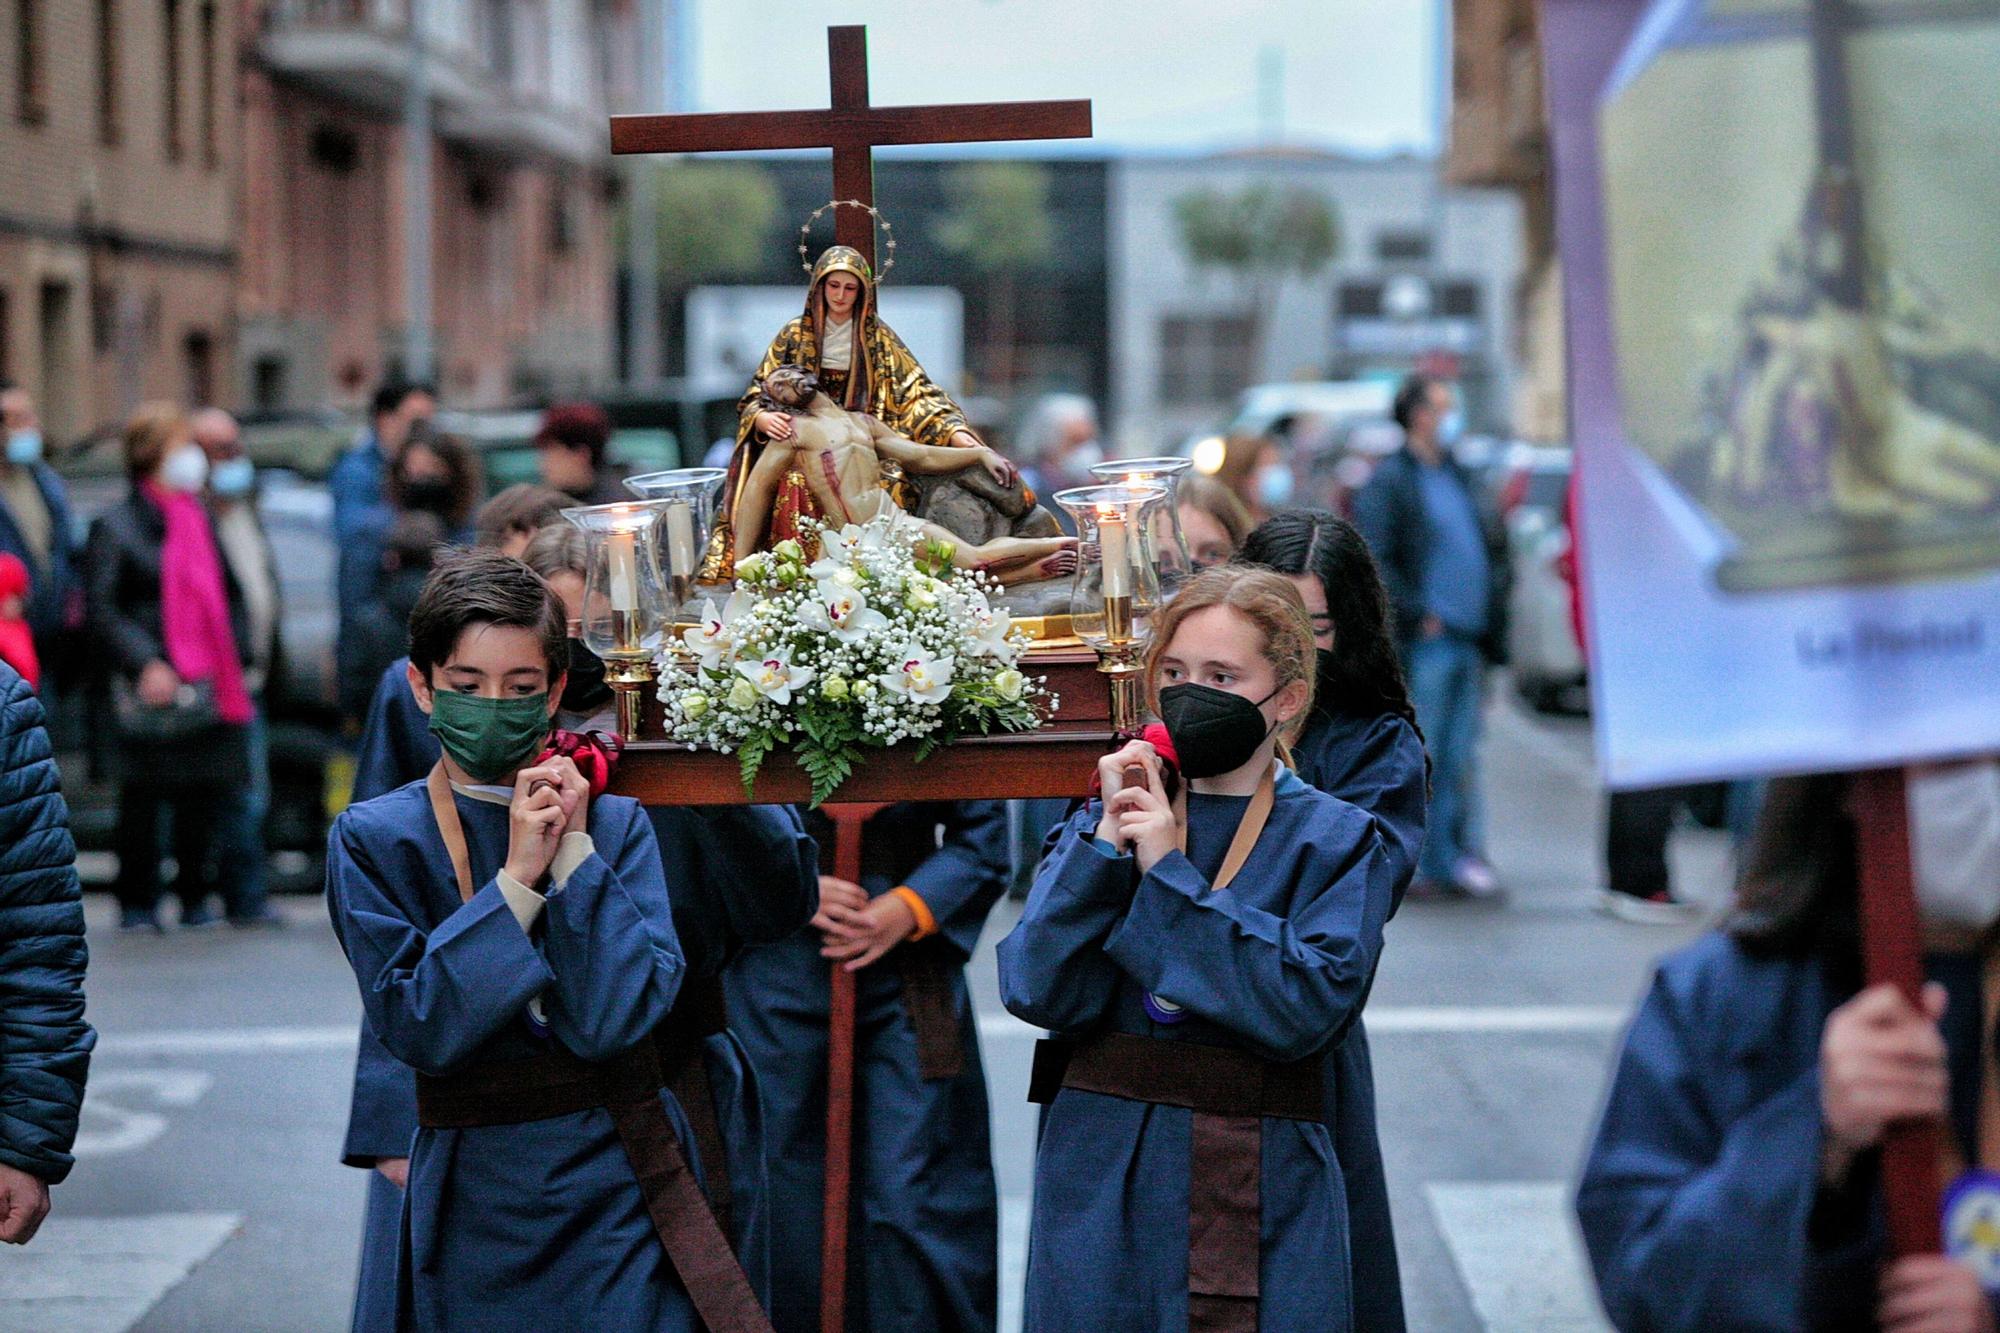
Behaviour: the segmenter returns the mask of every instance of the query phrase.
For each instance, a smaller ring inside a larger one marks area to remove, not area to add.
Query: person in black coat
[[[126,429],[125,450],[132,491],[93,523],[85,549],[87,617],[112,677],[113,718],[121,761],[117,891],[123,928],[159,928],[161,811],[170,810],[183,926],[212,924],[205,871],[219,804],[249,781],[247,737],[252,708],[242,681],[249,635],[244,593],[219,553],[197,496],[206,478],[206,461],[184,416],[171,406],[143,407]],[[166,507],[189,499],[192,513],[227,606],[226,624],[212,626],[205,671],[178,670],[167,632],[165,582],[169,525]]]
[[[75,1162],[71,1153],[95,1033],[84,1020],[83,979],[87,957],[81,897],[68,816],[39,700],[17,672],[0,662],[0,1241],[21,1245],[31,1239],[49,1208],[49,1186],[65,1179]]]

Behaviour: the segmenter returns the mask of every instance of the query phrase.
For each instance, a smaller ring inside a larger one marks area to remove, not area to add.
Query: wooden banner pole
[[[1919,1005],[1925,978],[1913,878],[1907,798],[1903,770],[1894,768],[1858,772],[1850,780],[1848,802],[1857,830],[1859,906],[1866,984],[1892,983]],[[1882,1141],[1881,1175],[1889,1243],[1893,1256],[1938,1253],[1941,1247],[1939,1160],[1943,1127],[1935,1121],[1892,1125]]]
[[[845,1316],[852,1172],[857,975],[837,961],[830,964],[830,998],[828,1046],[822,1254],[821,1333],[843,1333]],[[862,883],[862,847],[866,821],[885,807],[881,804],[847,804],[824,805],[821,810],[834,823],[833,875],[855,884]]]

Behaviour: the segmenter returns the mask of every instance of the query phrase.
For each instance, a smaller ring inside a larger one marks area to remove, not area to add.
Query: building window
[[[550,197],[549,229],[550,245],[553,252],[565,255],[577,247],[580,224],[577,215],[578,205],[577,192],[568,178],[558,178],[552,185]]]
[[[253,364],[251,378],[253,403],[257,409],[265,411],[277,410],[288,405],[287,390],[288,368],[283,356],[272,354],[258,357]]]
[[[1432,256],[1432,240],[1428,233],[1416,230],[1396,229],[1378,233],[1375,244],[1376,256],[1380,262],[1428,262]]]
[[[16,67],[18,71],[17,114],[20,120],[29,124],[42,124],[47,117],[44,18],[42,0],[17,0]]]
[[[352,130],[332,124],[321,124],[311,132],[308,150],[311,161],[316,165],[335,174],[349,174],[358,168],[361,148],[358,135]]]
[[[9,292],[4,288],[0,288],[0,385],[10,381],[12,377],[11,368],[11,330]]]
[[[163,84],[164,152],[168,161],[177,161],[182,157],[183,144],[181,132],[182,92],[182,72],[180,38],[180,0],[162,0],[162,80]]]
[[[218,13],[214,0],[204,0],[199,11],[199,62],[200,128],[203,166],[212,170],[219,165],[217,65]]]
[[[99,81],[97,102],[99,138],[103,144],[115,146],[120,140],[119,116],[120,112],[118,45],[118,0],[97,0],[97,45]]]
[[[213,336],[207,330],[193,329],[185,335],[183,347],[187,390],[187,402],[197,407],[213,405],[216,401],[215,392],[214,358],[215,346]]]
[[[1224,401],[1245,387],[1252,378],[1255,354],[1253,321],[1247,317],[1197,317],[1165,317],[1161,323],[1161,400],[1168,405],[1198,405]]]

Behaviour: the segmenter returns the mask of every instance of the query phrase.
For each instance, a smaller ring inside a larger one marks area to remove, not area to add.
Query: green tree
[[[670,326],[669,314],[696,286],[753,275],[761,270],[776,243],[771,233],[781,202],[779,188],[764,168],[749,163],[685,159],[660,165],[646,180],[654,193],[663,328]]]
[[[1299,187],[1279,188],[1259,182],[1232,194],[1212,189],[1193,190],[1174,199],[1174,209],[1182,249],[1195,268],[1223,270],[1242,286],[1249,304],[1253,358],[1262,356],[1269,314],[1282,287],[1290,278],[1308,278],[1322,271],[1338,253],[1340,238],[1339,218],[1334,204],[1321,193]]]
[[[993,355],[988,377],[1001,388],[1011,385],[1014,375],[1018,289],[1023,276],[1047,264],[1054,252],[1054,227],[1049,213],[1050,171],[1036,163],[1013,161],[991,161],[966,164],[953,170],[946,185],[952,208],[935,230],[936,240],[946,251],[962,256],[984,281],[989,305]]]

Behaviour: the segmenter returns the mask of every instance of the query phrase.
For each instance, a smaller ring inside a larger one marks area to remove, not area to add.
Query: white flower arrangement
[[[867,751],[915,741],[919,763],[945,743],[973,734],[1034,730],[1059,701],[1046,690],[1046,678],[1026,676],[1018,665],[1029,639],[990,599],[997,586],[982,573],[952,568],[950,545],[914,537],[910,522],[893,511],[863,525],[819,529],[822,558],[810,563],[793,540],[737,562],[737,585],[721,608],[706,600],[699,624],[682,632],[683,654],[662,653],[659,690],[669,738],[738,755],[746,794],[771,751],[789,745],[812,782],[814,805],[828,799]]]

